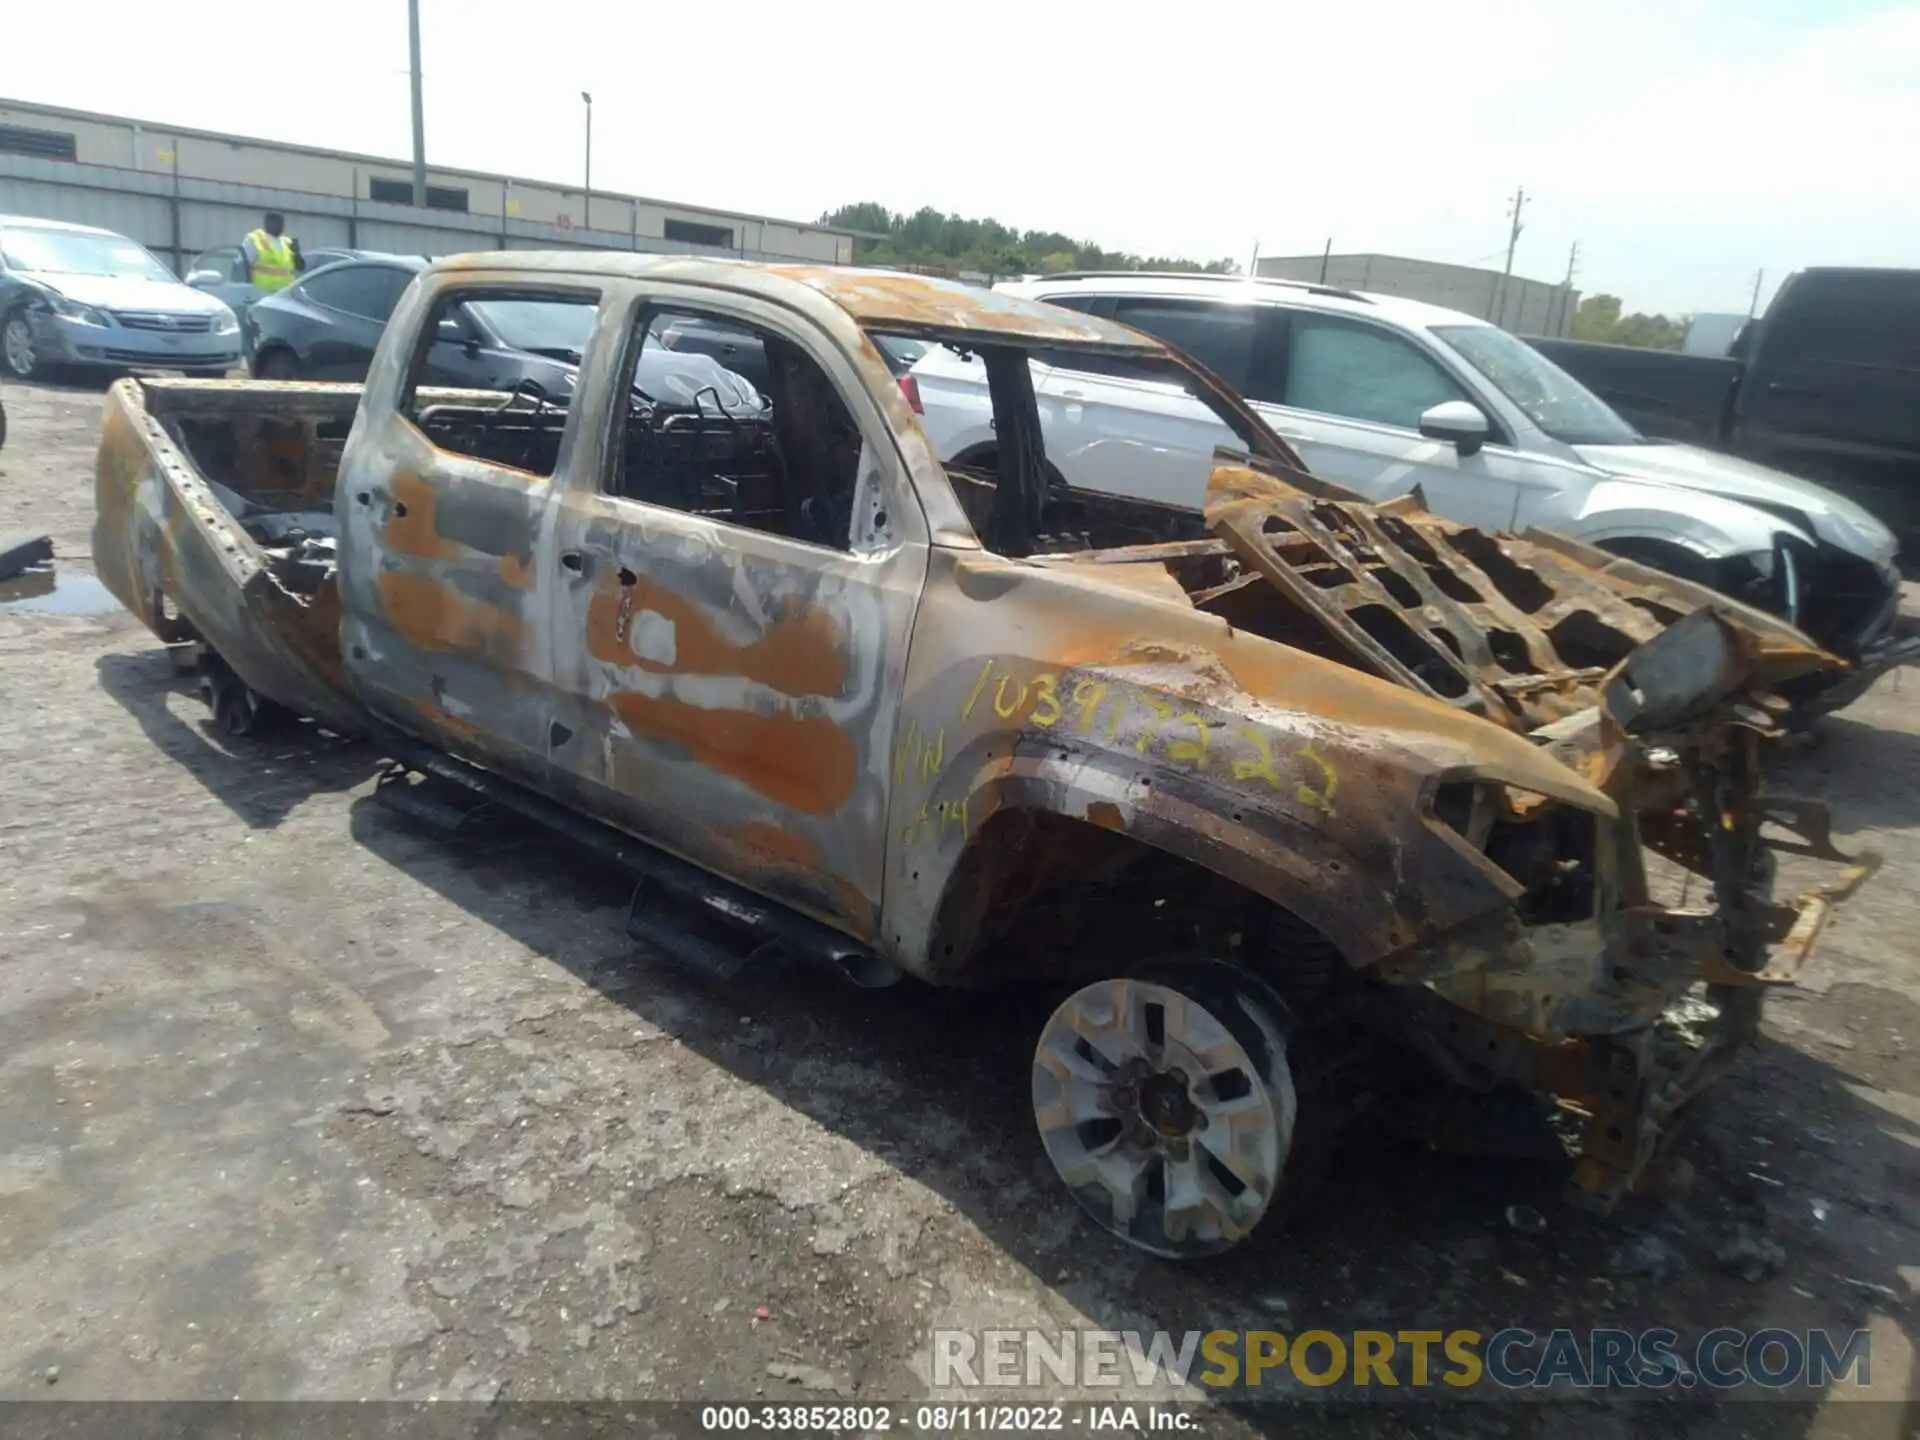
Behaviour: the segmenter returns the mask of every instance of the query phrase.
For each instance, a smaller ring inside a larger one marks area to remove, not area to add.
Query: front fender
[[[1573,519],[1551,527],[1595,546],[1617,539],[1651,539],[1677,544],[1707,559],[1724,559],[1739,555],[1772,552],[1780,534],[1813,544],[1813,537],[1792,524],[1743,502],[1699,491],[1683,491],[1625,480],[1606,480],[1591,488]]]
[[[1226,879],[1292,913],[1330,941],[1352,965],[1367,966],[1511,903],[1518,891],[1504,875],[1471,856],[1424,817],[1422,768],[1397,764],[1389,753],[1364,754],[1334,735],[1275,730],[1269,741],[1280,785],[1235,770],[1267,769],[1264,761],[1218,758],[1210,769],[1144,764],[1133,737],[1123,732],[1111,743],[1085,745],[1060,737],[1004,732],[977,737],[960,755],[947,755],[925,801],[896,832],[911,855],[913,887],[933,903],[924,912],[929,929],[922,944],[903,934],[897,952],[908,966],[941,980],[965,963],[979,915],[963,890],[977,881],[977,870],[965,863],[971,847],[995,833],[987,822],[1009,811],[1061,817],[1119,834]],[[915,768],[909,753],[900,773]]]

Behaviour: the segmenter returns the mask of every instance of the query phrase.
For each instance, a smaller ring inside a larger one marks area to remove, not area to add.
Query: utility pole
[[[1510,236],[1499,291],[1500,298],[1494,323],[1504,328],[1506,298],[1518,240],[1524,228],[1522,217],[1525,201],[1524,187],[1519,187],[1512,202]]]
[[[426,207],[426,177],[419,7],[419,0],[408,0],[413,152],[413,205],[418,208]]]
[[[1764,268],[1757,272],[1750,303],[1748,320],[1752,322],[1757,312],[1758,300],[1764,277]]]
[[[591,230],[591,156],[592,98],[589,92],[583,90],[580,95],[585,105],[585,169],[583,199],[583,229]]]
[[[1551,329],[1556,336],[1565,334],[1568,320],[1568,312],[1572,305],[1572,285],[1576,271],[1579,246],[1577,239],[1571,245],[1566,275],[1562,289],[1560,311],[1557,324]]]

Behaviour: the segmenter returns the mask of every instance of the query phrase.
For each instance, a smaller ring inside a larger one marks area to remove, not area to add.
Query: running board
[[[716,980],[734,980],[752,963],[803,963],[830,969],[863,988],[883,987],[901,978],[899,967],[842,933],[514,783],[388,731],[376,741],[401,769],[382,779],[375,796],[398,811],[451,833],[482,810],[496,808],[537,824],[637,877],[625,929],[632,938],[661,950]],[[474,796],[478,805],[464,808],[447,797],[449,786]],[[419,772],[422,781],[409,781],[407,771]]]

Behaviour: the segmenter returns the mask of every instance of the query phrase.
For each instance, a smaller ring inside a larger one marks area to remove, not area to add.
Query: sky
[[[1337,6],[1202,0],[1171,8],[1001,3],[637,4],[606,0],[421,0],[428,162],[578,184],[583,164],[583,89],[594,94],[594,187],[802,220],[857,199],[985,216],[1132,251],[1202,258],[1368,251],[1498,267],[1506,249],[1511,196],[1527,190],[1515,273],[1559,282],[1577,241],[1576,289],[1622,295],[1630,311],[1745,311],[1763,270],[1762,302],[1791,270],[1808,264],[1920,264],[1920,0],[1445,0],[1349,0]],[[330,0],[268,42],[246,8],[205,10],[111,0],[60,6],[10,0],[0,52],[0,96],[378,155],[411,155],[406,0]]]

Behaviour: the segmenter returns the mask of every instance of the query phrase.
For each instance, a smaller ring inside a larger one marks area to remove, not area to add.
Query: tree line
[[[1666,350],[1681,350],[1689,327],[1689,317],[1671,318],[1664,315],[1637,313],[1622,316],[1623,302],[1618,296],[1599,294],[1582,299],[1576,308],[1572,328],[1574,340]]]
[[[965,271],[1000,277],[1024,274],[1055,274],[1073,270],[1158,270],[1227,274],[1238,273],[1241,268],[1230,259],[1201,261],[1112,250],[1056,232],[1020,231],[991,218],[973,219],[924,207],[910,214],[892,212],[875,202],[861,202],[825,212],[820,224],[865,233],[854,242],[856,263],[928,270],[950,275]]]

